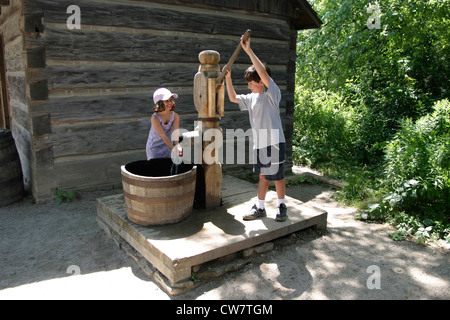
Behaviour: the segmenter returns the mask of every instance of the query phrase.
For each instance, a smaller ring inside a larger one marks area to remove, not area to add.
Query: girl
[[[178,137],[174,137],[174,144],[171,140],[173,131],[179,129],[180,123],[180,119],[178,114],[174,112],[176,106],[174,99],[178,99],[178,94],[172,93],[167,88],[160,88],[154,92],[153,98],[155,105],[154,110],[153,108],[154,113],[151,118],[151,127],[146,146],[147,160],[158,158],[171,158],[172,152],[176,144],[177,148],[175,156],[182,156],[182,151],[181,147],[178,143]]]

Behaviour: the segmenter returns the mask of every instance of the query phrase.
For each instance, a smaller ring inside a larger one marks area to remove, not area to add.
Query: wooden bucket
[[[23,175],[20,160],[12,134],[10,130],[0,130],[0,207],[2,207],[19,201],[23,198],[24,194]]]
[[[172,163],[172,159],[155,159],[148,161],[138,161],[130,163],[121,167],[122,181],[123,189],[127,212],[127,216],[130,221],[143,226],[149,226],[170,224],[179,222],[189,217],[192,212],[196,185],[196,166],[181,164],[179,167],[179,174],[174,175],[170,175],[170,171]]]

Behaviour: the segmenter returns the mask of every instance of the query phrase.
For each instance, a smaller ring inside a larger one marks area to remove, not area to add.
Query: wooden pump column
[[[200,52],[199,57],[200,65],[199,70],[194,79],[194,103],[198,112],[199,132],[202,142],[202,166],[204,170],[205,209],[221,206],[222,167],[219,161],[219,155],[217,151],[222,147],[223,141],[222,133],[219,125],[220,117],[224,117],[224,108],[225,90],[223,82],[218,85],[217,80],[221,72],[219,64],[220,60],[220,55],[217,51],[209,50]]]

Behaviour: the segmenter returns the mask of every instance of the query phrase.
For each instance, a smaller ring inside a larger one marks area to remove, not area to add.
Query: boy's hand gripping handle
[[[242,48],[240,41],[239,44],[235,51],[230,59],[227,64],[227,69],[231,69],[231,68],[239,54]],[[220,74],[216,81],[217,85],[216,86],[216,90],[217,92],[220,88],[225,77],[228,72],[228,70],[226,70]],[[244,44],[250,37],[251,35],[251,31],[249,28],[245,33],[243,37]]]

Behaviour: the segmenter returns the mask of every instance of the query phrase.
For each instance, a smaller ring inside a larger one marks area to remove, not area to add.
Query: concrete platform
[[[223,206],[210,210],[194,210],[189,218],[179,223],[172,225],[149,227],[143,227],[135,224],[127,219],[124,199],[122,194],[115,195],[97,199],[99,225],[103,228],[107,226],[129,244],[168,279],[171,285],[190,279],[192,268],[205,263],[286,235],[313,226],[325,229],[327,222],[327,212],[307,205],[293,198],[287,197],[288,213],[289,219],[283,223],[274,221],[276,209],[276,195],[275,191],[269,191],[266,198],[266,210],[269,217],[253,221],[243,221],[242,216],[247,213],[256,200],[257,186],[251,183],[229,176],[224,176],[222,190]]]

